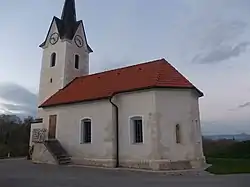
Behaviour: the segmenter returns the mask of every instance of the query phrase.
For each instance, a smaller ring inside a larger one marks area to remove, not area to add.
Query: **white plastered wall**
[[[178,161],[192,160],[203,157],[201,142],[200,121],[199,112],[198,97],[193,90],[182,89],[178,90],[165,89],[155,90],[156,104],[156,108],[158,121],[157,126],[159,134],[158,140],[159,144],[159,151],[160,159],[168,160],[173,162]],[[175,128],[178,123],[180,126],[180,133],[181,143],[176,143],[176,128]],[[196,127],[195,120],[197,120],[198,124]]]

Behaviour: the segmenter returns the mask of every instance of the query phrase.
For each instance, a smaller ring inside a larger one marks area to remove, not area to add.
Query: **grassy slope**
[[[215,158],[208,158],[206,162],[213,165],[206,170],[209,172],[215,174],[233,174],[246,173],[250,173],[250,159],[233,159],[221,158],[223,159]]]
[[[207,171],[216,174],[227,174],[250,173],[250,141],[246,141],[240,142],[233,140],[210,140],[204,139],[203,142],[203,148],[205,156],[207,159],[207,163],[212,165],[211,167],[207,169]]]

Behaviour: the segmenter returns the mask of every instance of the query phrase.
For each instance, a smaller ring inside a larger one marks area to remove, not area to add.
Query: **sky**
[[[125,0],[76,0],[77,12],[77,18],[84,21],[85,28],[89,44],[94,51],[90,57],[90,72],[93,73],[162,58],[167,60],[204,93],[204,97],[200,98],[200,111],[203,133],[210,134],[237,133],[250,133],[250,81],[250,62],[250,0],[244,0]],[[13,0],[1,1],[0,12],[0,21],[1,25],[0,34],[0,112],[11,113],[34,114],[36,110],[36,102],[38,90],[42,53],[42,49],[38,47],[44,40],[54,15],[60,18],[64,0],[25,0],[21,1]]]

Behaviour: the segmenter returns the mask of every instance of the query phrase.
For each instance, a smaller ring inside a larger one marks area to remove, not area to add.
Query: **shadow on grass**
[[[213,165],[206,170],[207,171],[214,174],[235,174],[250,173],[250,159],[236,159],[218,158],[207,158],[207,162],[208,164],[212,164]]]

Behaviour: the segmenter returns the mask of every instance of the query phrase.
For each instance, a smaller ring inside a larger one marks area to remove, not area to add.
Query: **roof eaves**
[[[78,22],[82,25],[84,37],[87,45],[87,48],[89,52],[90,53],[94,52],[93,51],[91,47],[89,46],[88,41],[86,35],[85,28],[82,20],[81,20]]]
[[[204,95],[204,93],[194,86],[195,89],[198,93],[199,97],[203,97]]]
[[[46,108],[55,106],[64,105],[79,103],[84,102],[98,100],[103,99],[107,99],[117,94],[123,93],[136,91],[148,89],[156,87],[154,86],[150,86],[148,87],[138,88],[134,89],[126,90],[118,92],[113,92],[107,96],[103,97],[99,97],[90,99],[81,100],[69,102],[60,103],[50,104],[46,104],[46,101],[41,105],[37,108]],[[60,89],[57,93],[61,91]],[[52,95],[54,96],[57,94]],[[47,102],[49,100],[48,98]]]
[[[160,59],[163,60],[167,63],[176,71],[187,80],[190,84],[191,86],[192,84],[192,88],[196,90],[198,93],[199,97],[203,97],[204,95],[205,94],[201,91],[195,86],[184,76],[173,66],[164,58]]]
[[[58,19],[60,19],[54,16],[52,20],[48,31],[45,39],[44,42],[39,45],[39,47],[43,48],[44,47],[49,36],[50,31],[52,27],[54,20]],[[56,24],[57,24],[57,23],[56,22]]]
[[[87,102],[99,100],[107,99],[114,96],[114,95],[124,93],[132,92],[136,91],[140,91],[145,90],[158,88],[161,89],[165,88],[178,89],[195,89],[199,94],[203,96],[203,93],[200,91],[195,87],[184,87],[166,86],[158,86],[153,85],[146,87],[138,88],[127,90],[122,91],[118,92],[114,92],[108,95],[109,96],[100,97],[89,99],[75,101],[63,102],[62,103],[46,104],[44,101],[44,104],[40,105],[39,108],[47,108],[59,106],[73,104]]]
[[[52,107],[65,105],[74,104],[85,102],[94,101],[106,99],[107,99],[111,96],[104,96],[106,97],[101,97],[89,99],[74,101],[65,102],[59,103],[50,104],[46,105],[47,104],[43,105],[43,104],[38,107],[39,108],[47,108]]]

